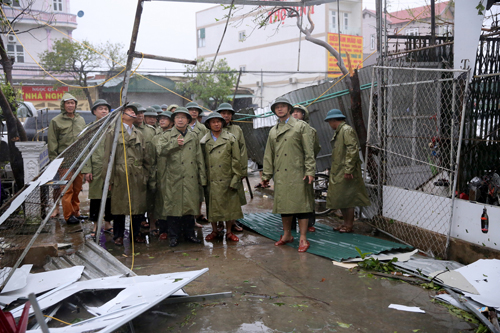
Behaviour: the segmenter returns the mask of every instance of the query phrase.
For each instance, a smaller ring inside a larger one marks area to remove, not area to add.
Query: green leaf
[[[278,303],[272,303],[275,305],[280,307],[286,304],[284,303],[280,303],[282,302]]]
[[[338,325],[343,328],[351,328],[349,327],[353,324],[348,324],[340,322],[337,322]]]
[[[174,281],[175,284],[177,282],[183,280],[183,278],[176,278]]]

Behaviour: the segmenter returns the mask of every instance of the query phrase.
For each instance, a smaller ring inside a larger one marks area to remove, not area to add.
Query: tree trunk
[[[8,138],[9,153],[9,157],[12,169],[16,184],[19,190],[24,186],[24,176],[23,161],[21,153],[14,143],[20,141],[20,137],[18,133],[18,128],[17,123],[19,121],[12,112],[11,108],[6,97],[0,88],[0,107],[2,108],[4,117],[6,121]],[[23,136],[26,136],[25,132]]]
[[[83,88],[83,90],[89,104],[89,108],[92,108],[93,102],[91,97],[90,92],[88,88]]]

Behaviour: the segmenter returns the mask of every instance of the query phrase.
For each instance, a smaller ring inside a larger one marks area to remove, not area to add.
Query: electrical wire
[[[219,44],[211,66],[209,72],[211,72],[214,66],[222,43],[226,33],[228,24],[231,17],[232,10],[234,5],[234,0],[232,0],[230,7],[230,8],[223,33]]]
[[[49,318],[51,318],[52,319],[60,322],[67,325],[71,325],[73,324],[64,321],[52,316],[46,315],[43,316]]]

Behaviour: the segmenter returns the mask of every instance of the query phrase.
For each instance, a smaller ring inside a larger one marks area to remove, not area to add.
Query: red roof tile
[[[430,17],[430,5],[420,6],[422,7],[411,8],[407,9],[389,13],[388,16],[392,24],[396,24],[410,21],[418,16],[417,20],[418,19],[424,19]],[[441,15],[449,4],[449,1],[445,1],[447,2],[436,3],[435,8],[436,15]]]

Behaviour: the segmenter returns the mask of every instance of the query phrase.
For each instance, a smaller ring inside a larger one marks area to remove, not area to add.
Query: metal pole
[[[117,120],[115,125],[115,129],[111,154],[110,159],[108,163],[105,181],[103,186],[103,190],[101,200],[96,232],[96,241],[99,245],[100,235],[107,197],[108,196],[109,184],[112,171],[114,165],[114,161],[116,153],[118,139],[120,130],[120,126],[122,122],[121,119],[117,115]]]
[[[377,47],[378,57],[377,61],[378,65],[383,66],[382,47],[383,34],[382,33],[382,21],[383,17],[382,6],[382,0],[376,0],[376,12],[377,40]]]
[[[241,67],[239,73],[238,77],[237,82],[233,96],[233,99],[231,104],[234,108],[235,96],[236,96],[239,85],[240,79],[242,74],[242,70]]]
[[[68,170],[60,180],[64,180],[73,169],[83,156],[98,136],[103,130],[107,124],[107,123],[111,121],[111,116],[108,117],[108,118],[104,120],[104,122],[96,133],[87,144],[83,150],[80,153]],[[63,151],[63,152],[69,149],[73,144]]]
[[[261,83],[260,87],[261,93],[261,100],[260,107],[262,110],[263,106],[263,90],[264,86],[263,77],[263,72],[261,68],[261,79],[260,83]]]
[[[450,217],[449,228],[447,236],[445,252],[448,257],[448,252],[449,248],[451,232],[453,223],[455,196],[454,194],[456,190],[458,178],[458,172],[460,160],[460,156],[462,143],[463,139],[463,131],[465,120],[465,116],[467,97],[466,95],[468,90],[468,86],[470,78],[470,69],[467,73],[465,86],[463,90],[462,103],[462,107],[461,120],[459,132],[459,140],[458,144],[456,161],[454,178],[452,192],[452,197]]]
[[[430,3],[431,9],[431,34],[430,45],[435,45],[436,40],[435,25],[435,0],[431,0],[431,5]]]
[[[134,51],[132,54],[133,57],[138,58],[142,58],[156,60],[171,62],[182,63],[192,65],[197,65],[197,60],[189,60],[176,58],[161,56],[153,55]]]
[[[75,179],[83,168],[94,152],[98,147],[104,136],[102,135],[92,149],[87,155],[75,172],[73,174],[71,178],[68,182],[63,190],[45,218],[41,223],[39,227],[28,244],[23,251],[1,286],[0,287],[0,292],[1,292],[23,260],[34,243],[36,239],[42,231],[53,212],[58,205],[60,201],[67,191]]]
[[[135,19],[129,48],[125,74],[124,80],[122,88],[122,103],[125,103],[130,79],[132,64],[134,59],[134,55],[136,44],[140,23],[141,18],[143,9],[143,0],[138,0]]]
[[[28,298],[34,311],[36,319],[43,333],[49,333],[49,330],[42,311],[41,310],[36,299],[36,297],[34,293],[29,293]]]

